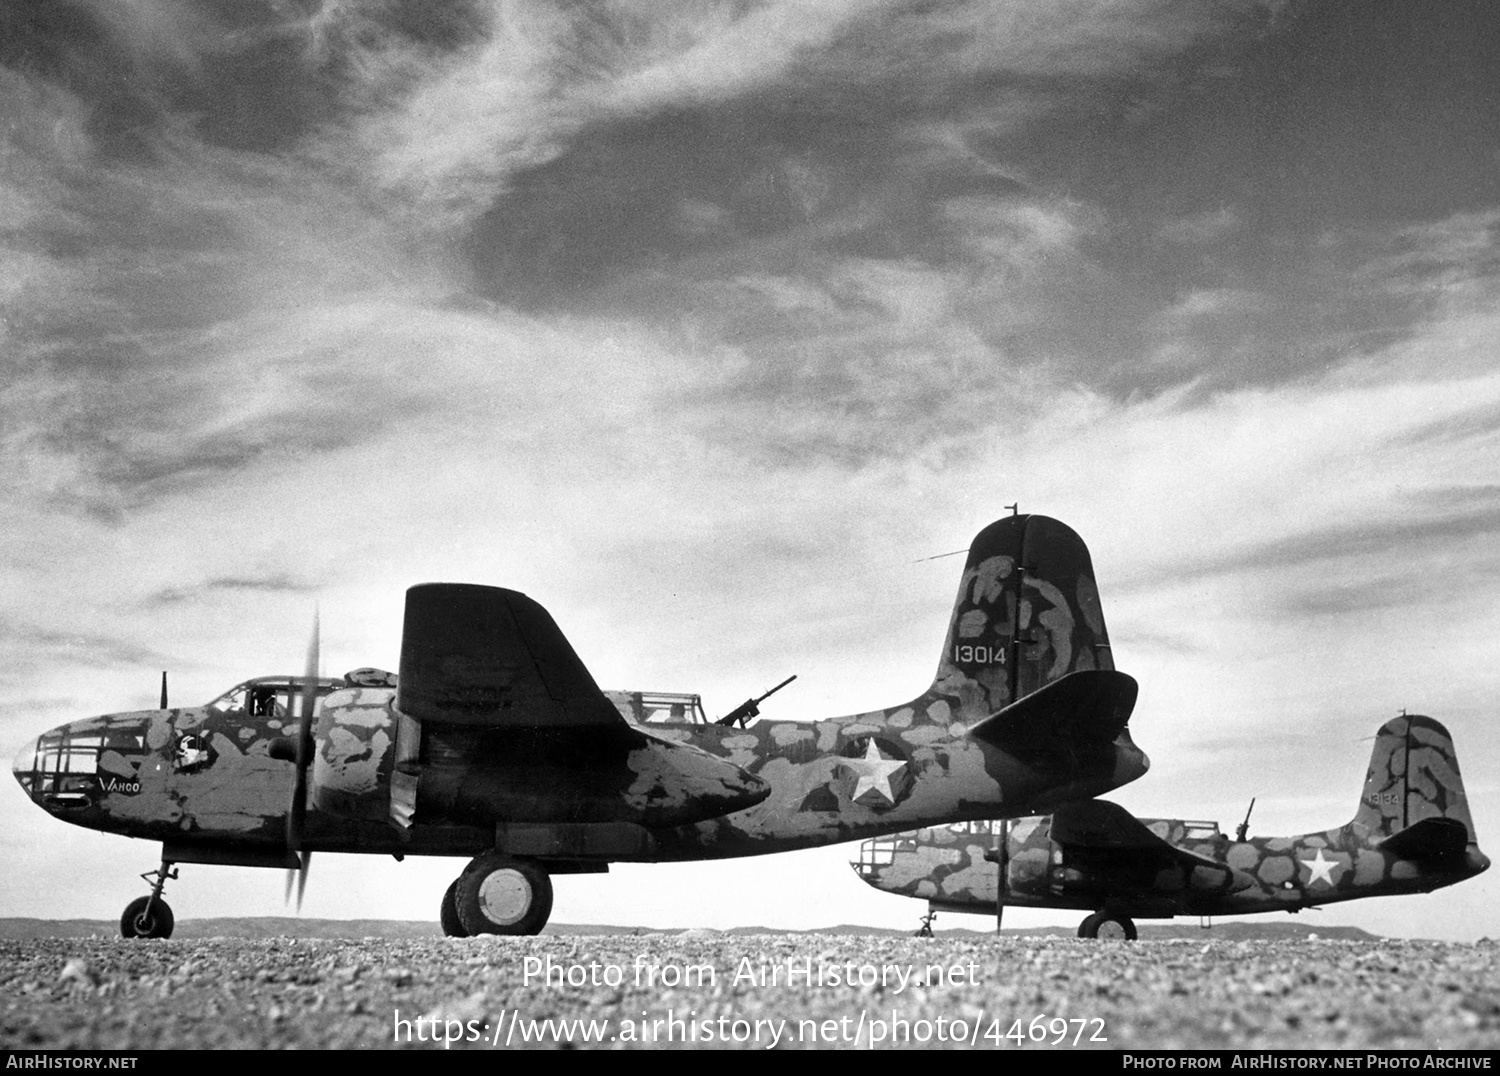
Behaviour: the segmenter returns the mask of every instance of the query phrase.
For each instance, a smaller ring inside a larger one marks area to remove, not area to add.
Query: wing
[[[1193,852],[1162,839],[1122,807],[1104,800],[1090,800],[1064,805],[1052,815],[1051,838],[1064,847],[1065,851],[1126,854],[1137,864],[1150,863],[1158,868],[1178,867],[1191,872],[1202,869],[1212,872],[1214,877],[1226,874],[1237,882],[1241,873],[1216,859]]]
[[[467,584],[423,584],[408,590],[395,706],[399,724],[389,817],[402,830],[421,820],[423,808],[470,822],[524,823],[536,830],[539,847],[590,846],[580,827],[627,822],[651,827],[689,824],[752,806],[769,796],[770,785],[728,761],[692,745],[664,739],[627,722],[598,686],[545,608],[517,591]],[[610,848],[638,848],[641,838],[629,834]]]
[[[1189,855],[1196,861],[1204,858],[1183,851],[1154,834],[1149,828],[1123,808],[1105,800],[1090,800],[1068,804],[1058,809],[1052,816],[1051,832],[1053,839],[1066,846],[1099,850],[1122,851],[1175,858],[1179,853]]]
[[[541,605],[519,592],[493,587],[464,584],[433,583],[408,589],[396,705],[398,710],[419,721],[489,728],[569,727],[616,731],[629,728],[615,707],[609,702],[548,612]]]

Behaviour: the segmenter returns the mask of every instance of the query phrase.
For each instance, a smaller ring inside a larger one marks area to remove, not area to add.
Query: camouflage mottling
[[[1266,856],[1253,871],[1261,882],[1267,885],[1277,886],[1291,879],[1296,873],[1291,857],[1274,855]]]
[[[213,736],[210,742],[218,753],[215,762],[195,774],[180,770],[172,777],[173,794],[184,807],[180,828],[213,832],[252,832],[263,827],[269,819],[279,822],[286,812],[290,801],[285,764],[276,762],[265,755],[242,752],[228,736]]]
[[[981,531],[970,550],[932,685],[899,706],[816,722],[766,721],[742,729],[693,721],[698,697],[632,692],[605,692],[615,711],[636,725],[587,722],[559,740],[551,727],[511,715],[505,728],[442,726],[436,718],[421,722],[415,793],[403,796],[403,824],[391,825],[393,784],[413,778],[394,771],[397,678],[380,670],[358,669],[340,681],[321,681],[303,847],[314,850],[451,854],[489,852],[510,828],[564,818],[581,825],[627,821],[640,839],[602,850],[577,841],[566,858],[655,861],[769,853],[891,833],[934,822],[1013,815],[1103,793],[1143,773],[1147,763],[1126,732],[1090,739],[1073,734],[1067,749],[1043,754],[1010,751],[968,731],[1019,698],[1080,670],[1112,667],[1088,551],[1074,532],[1046,517],[1012,516]],[[238,847],[284,848],[295,775],[297,678],[251,680],[205,707],[109,716],[57,730],[77,738],[87,729],[139,736],[133,747],[110,756],[109,768],[138,774],[140,787],[127,793],[105,791],[96,779],[66,804],[37,790],[33,798],[62,819],[152,840],[232,838]],[[263,697],[274,685],[281,694],[274,707]]]
[[[771,739],[779,747],[790,747],[798,744],[809,743],[815,738],[812,731],[803,727],[778,724],[771,727]]]
[[[1354,857],[1354,881],[1357,886],[1368,887],[1377,884],[1382,878],[1386,869],[1386,858],[1377,851],[1368,849],[1356,850]]]
[[[626,764],[633,779],[623,795],[629,809],[646,819],[672,811],[689,809],[695,804],[721,796],[725,781],[725,768],[715,757],[688,744],[680,744],[668,739],[650,738],[644,747],[628,754]],[[751,792],[752,786],[745,784],[732,790],[742,794]]]
[[[992,913],[996,905],[999,875],[994,851],[1006,831],[1006,904],[1086,909],[1147,918],[1181,915],[1227,915],[1299,908],[1375,895],[1422,892],[1457,883],[1486,869],[1489,862],[1478,849],[1451,738],[1440,724],[1426,717],[1402,717],[1385,724],[1377,734],[1371,765],[1355,820],[1338,829],[1298,836],[1232,841],[1213,824],[1166,819],[1132,819],[1113,805],[1099,804],[1129,821],[1086,840],[1062,844],[1054,834],[1054,816],[1023,819],[1012,824],[979,822],[864,841],[855,869],[872,887],[927,900],[935,908]],[[1406,828],[1434,818],[1451,827],[1426,844],[1424,830]]]
[[[134,778],[138,771],[138,764],[125,758],[120,752],[113,750],[107,750],[100,755],[98,767],[101,772],[127,778]]]
[[[344,818],[363,818],[378,822],[386,816],[395,722],[389,707],[390,690],[376,687],[355,687],[334,692],[323,699],[317,722],[316,751],[311,777],[311,799],[313,808]],[[374,680],[377,670],[357,670],[359,680]]]
[[[1414,716],[1394,719],[1383,727],[1367,774],[1366,791],[1354,822],[1370,833],[1386,835],[1427,818],[1446,817],[1463,823],[1472,834],[1473,826],[1452,742],[1441,725],[1426,718]]]

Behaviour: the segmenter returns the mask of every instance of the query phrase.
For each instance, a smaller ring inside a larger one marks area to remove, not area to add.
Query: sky
[[[1091,546],[1117,665],[1141,683],[1132,731],[1153,769],[1109,798],[1142,815],[1238,821],[1255,796],[1254,833],[1325,830],[1352,818],[1375,730],[1403,709],[1445,722],[1457,744],[1482,848],[1500,849],[1500,563],[1500,11],[1488,3],[1080,0],[499,3],[306,0],[12,0],[0,21],[0,749],[8,758],[43,730],[91,714],[152,707],[165,668],[176,704],[205,701],[247,677],[296,670],[317,607],[325,670],[397,665],[404,588],[439,579],[522,589],[548,608],[604,687],[699,692],[714,715],[796,673],[766,714],[808,720],[886,706],[917,695],[931,680],[962,562],[950,554],[1012,505],[1067,521]],[[868,889],[848,869],[852,845],[729,863],[637,866],[558,880],[553,921],[668,927],[916,925],[922,905]],[[0,915],[114,918],[155,863],[155,846],[65,827],[5,782]],[[430,919],[461,862],[318,856],[304,915]],[[1500,938],[1500,877],[1495,872],[1431,896],[1360,901],[1300,917],[1402,937]],[[179,917],[282,914],[279,872],[189,866],[167,892]],[[1016,924],[1075,922],[1078,913],[1013,913]]]

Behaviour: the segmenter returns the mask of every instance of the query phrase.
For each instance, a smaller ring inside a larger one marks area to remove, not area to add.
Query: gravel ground
[[[738,936],[693,930],[678,934],[410,940],[227,939],[154,941],[63,939],[0,942],[0,1048],[430,1048],[451,1037],[454,1048],[538,1045],[811,1047],[845,1045],[1018,1048],[1053,1044],[1119,1048],[1359,1048],[1495,1049],[1500,1046],[1500,943],[1143,941],[1132,945],[1063,939],[930,939],[789,935]]]

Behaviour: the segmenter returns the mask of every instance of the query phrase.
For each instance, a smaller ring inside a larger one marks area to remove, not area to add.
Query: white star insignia
[[[1340,866],[1336,860],[1329,860],[1324,857],[1324,850],[1319,848],[1314,859],[1299,861],[1309,868],[1310,874],[1308,885],[1310,886],[1321,880],[1330,887],[1334,885],[1331,872]]]
[[[886,759],[882,756],[874,740],[869,740],[864,758],[848,758],[841,760],[858,775],[858,780],[850,799],[856,800],[869,791],[877,791],[891,803],[896,803],[890,780],[892,776],[906,765],[905,761]]]

